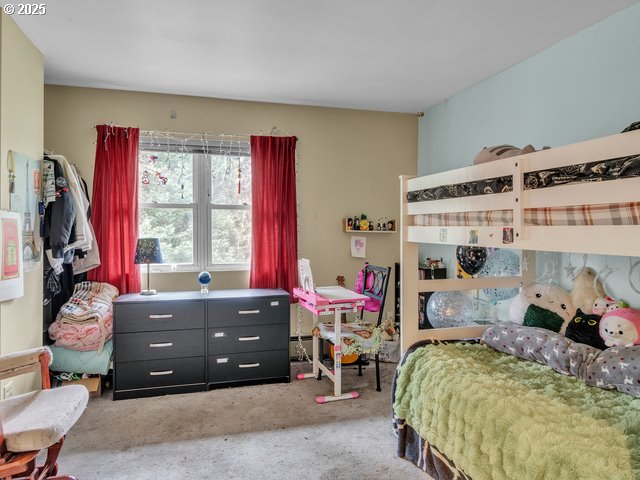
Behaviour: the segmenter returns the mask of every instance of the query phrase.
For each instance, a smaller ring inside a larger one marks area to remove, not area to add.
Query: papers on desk
[[[339,286],[328,286],[326,287],[316,287],[316,294],[327,299],[332,303],[337,303],[353,301],[364,301],[369,297],[355,292]]]

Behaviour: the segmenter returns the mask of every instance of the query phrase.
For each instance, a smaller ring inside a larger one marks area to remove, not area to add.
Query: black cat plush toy
[[[596,314],[587,314],[578,309],[575,315],[569,323],[566,328],[565,336],[570,339],[578,343],[586,344],[598,349],[603,350],[607,348],[600,334],[600,323],[601,317]]]

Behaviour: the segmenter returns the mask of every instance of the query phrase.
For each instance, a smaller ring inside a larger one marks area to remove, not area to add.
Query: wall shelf
[[[342,219],[342,227],[345,233],[367,233],[369,234],[374,233],[378,234],[380,233],[384,234],[395,233],[397,232],[397,223],[396,219],[386,220],[383,222],[376,222],[372,221],[367,224],[370,225],[375,225],[380,226],[383,224],[386,226],[394,227],[392,229],[380,230],[354,230],[351,228],[356,222],[357,218],[355,217],[352,218],[348,217]]]
[[[390,234],[397,233],[397,231],[396,230],[388,231],[384,231],[356,230],[349,230],[345,229],[344,231],[345,233],[360,234]]]

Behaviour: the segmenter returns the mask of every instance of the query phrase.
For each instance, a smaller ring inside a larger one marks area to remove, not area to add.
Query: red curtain
[[[138,237],[138,153],[139,129],[98,125],[97,130],[96,159],[94,168],[93,197],[91,220],[101,256],[101,266],[88,272],[89,280],[109,283],[117,287],[121,293],[139,292],[141,288],[139,270],[138,266],[134,263],[135,250]]]
[[[295,161],[296,137],[251,136],[252,220],[252,246],[250,284],[250,288],[281,288],[290,293],[291,301],[295,301],[292,295],[293,288],[297,285],[297,216]]]

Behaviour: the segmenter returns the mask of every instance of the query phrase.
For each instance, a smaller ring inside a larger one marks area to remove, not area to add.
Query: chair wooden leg
[[[358,376],[362,376],[362,367],[363,363],[362,359],[362,355],[359,355],[358,358]]]
[[[60,480],[75,480],[74,478],[67,475],[63,475],[57,476],[58,470],[57,460],[64,441],[64,436],[61,440],[47,449],[47,456],[44,465],[37,468],[30,478],[37,480],[53,479]]]
[[[375,355],[376,371],[376,380],[377,386],[376,391],[380,392],[381,391],[380,378],[379,356],[378,354]]]
[[[58,466],[57,461],[59,454],[64,442],[64,437],[61,437],[60,441],[48,448],[47,452],[47,456],[45,464],[45,467],[50,467],[49,474],[53,476],[57,475]]]

